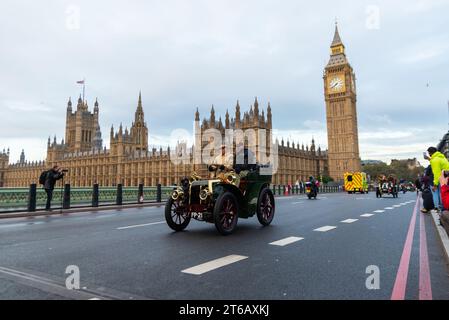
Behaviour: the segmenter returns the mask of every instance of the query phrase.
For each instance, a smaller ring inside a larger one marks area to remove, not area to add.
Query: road
[[[271,226],[262,228],[255,217],[247,220],[240,219],[237,231],[233,235],[225,237],[218,234],[213,225],[192,220],[185,232],[173,233],[164,222],[163,207],[154,207],[42,217],[0,220],[0,299],[331,299],[449,299],[449,284],[448,269],[430,216],[419,213],[421,203],[412,192],[393,198],[376,199],[375,195],[350,195],[340,194],[320,194],[318,200],[307,200],[302,196],[276,198],[276,215]],[[80,290],[66,290],[66,268],[70,265],[78,266],[80,273]],[[367,290],[368,269],[378,271],[378,289]]]

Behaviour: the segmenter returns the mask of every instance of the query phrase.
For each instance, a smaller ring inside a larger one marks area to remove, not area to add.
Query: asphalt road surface
[[[301,196],[276,198],[276,215],[272,225],[264,228],[258,222],[256,217],[246,220],[240,218],[237,231],[232,235],[224,237],[217,232],[214,225],[192,220],[185,232],[175,233],[165,224],[162,207],[154,207],[42,217],[0,220],[0,299],[417,299],[449,299],[449,284],[448,269],[430,216],[419,213],[420,203],[414,193],[400,194],[399,199],[387,198],[377,199],[373,193],[366,195],[320,194],[318,200],[308,200]],[[67,266],[77,266],[80,276],[80,290],[67,290],[65,281],[71,274],[66,272]]]

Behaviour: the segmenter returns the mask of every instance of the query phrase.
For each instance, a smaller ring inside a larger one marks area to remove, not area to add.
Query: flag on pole
[[[75,82],[78,84],[84,84],[84,80],[80,80],[80,81]]]

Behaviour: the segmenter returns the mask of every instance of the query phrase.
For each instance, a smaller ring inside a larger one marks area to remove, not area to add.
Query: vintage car
[[[394,199],[395,198],[398,198],[399,188],[396,177],[394,175],[390,175],[387,179],[385,176],[380,177],[378,183],[376,190],[376,197],[378,198],[382,198],[384,194],[385,195],[392,195]]]
[[[191,219],[213,223],[221,234],[226,235],[231,234],[235,229],[239,218],[247,219],[255,215],[263,226],[268,226],[272,222],[275,212],[275,199],[270,187],[271,175],[260,174],[265,167],[257,165],[242,168],[238,168],[234,171],[225,170],[223,166],[210,165],[209,170],[214,178],[203,179],[194,173],[188,178],[184,178],[181,183],[173,192],[167,201],[165,209],[165,218],[169,227],[176,231],[181,231],[187,227]]]

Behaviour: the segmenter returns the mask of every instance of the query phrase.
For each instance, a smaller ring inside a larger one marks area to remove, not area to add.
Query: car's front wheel
[[[165,218],[167,223],[169,227],[175,231],[181,231],[185,229],[188,225],[191,219],[190,214],[184,210],[181,205],[179,200],[174,200],[170,197],[167,201],[165,208]]]
[[[216,228],[222,235],[228,235],[232,233],[235,229],[237,225],[238,217],[238,205],[236,197],[230,192],[226,192],[220,195],[215,204],[213,217]]]
[[[275,203],[274,196],[272,192],[269,188],[264,188],[261,192],[259,196],[257,207],[257,217],[260,223],[264,226],[270,225],[274,217],[275,211]]]

